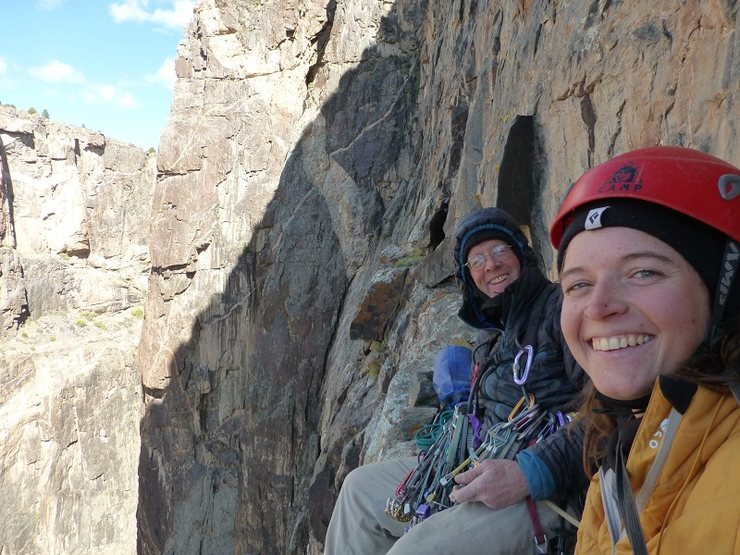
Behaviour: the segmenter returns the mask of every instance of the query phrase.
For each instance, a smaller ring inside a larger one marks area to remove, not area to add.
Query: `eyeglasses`
[[[485,268],[488,258],[492,259],[495,263],[499,263],[507,259],[511,254],[510,250],[512,246],[504,244],[500,244],[491,248],[488,252],[488,254],[478,254],[469,258],[465,265],[472,271],[479,271]]]

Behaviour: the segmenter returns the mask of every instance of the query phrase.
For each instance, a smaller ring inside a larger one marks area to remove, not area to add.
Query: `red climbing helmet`
[[[700,221],[724,233],[736,241],[740,241],[740,169],[714,156],[690,148],[671,146],[657,146],[635,150],[618,156],[592,168],[582,175],[567,193],[550,230],[551,243],[555,248],[559,248],[563,233],[573,215],[578,208],[590,202],[610,198],[630,198],[664,206]]]

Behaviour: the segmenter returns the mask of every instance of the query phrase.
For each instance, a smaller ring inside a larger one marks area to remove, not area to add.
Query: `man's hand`
[[[450,494],[450,498],[456,502],[478,501],[493,509],[499,509],[521,501],[530,493],[525,477],[519,466],[515,461],[503,459],[489,459],[481,461],[478,465],[471,469],[454,477],[457,484]]]

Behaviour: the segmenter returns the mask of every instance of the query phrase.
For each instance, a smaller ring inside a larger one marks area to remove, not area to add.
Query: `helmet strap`
[[[738,266],[740,262],[740,243],[734,240],[728,238],[725,246],[718,283],[714,297],[714,304],[710,321],[710,344],[713,344],[717,338],[725,309],[737,272]]]

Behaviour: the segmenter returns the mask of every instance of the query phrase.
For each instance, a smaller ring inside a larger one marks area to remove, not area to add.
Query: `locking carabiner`
[[[516,354],[512,368],[514,382],[521,387],[526,383],[531,367],[534,356],[534,348],[530,345],[526,345]],[[521,357],[526,351],[527,357],[523,374],[520,373],[521,367],[519,361]]]

